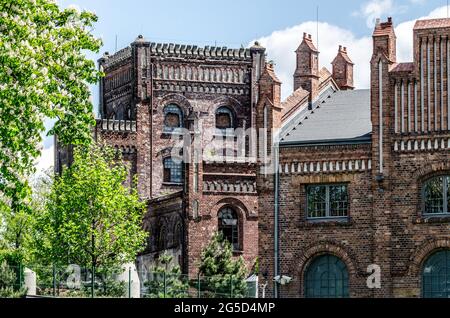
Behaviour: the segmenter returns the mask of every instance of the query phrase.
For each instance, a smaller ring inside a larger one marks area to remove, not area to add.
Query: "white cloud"
[[[363,17],[366,19],[366,23],[369,28],[373,28],[375,24],[376,19],[381,17],[387,14],[391,14],[396,11],[396,7],[394,5],[394,0],[372,0],[365,3],[361,6],[360,10],[355,12],[354,15]]]
[[[354,71],[354,81],[356,88],[368,88],[370,81],[370,60],[372,52],[372,41],[371,34],[367,36],[359,37],[349,30],[333,25],[322,22],[319,25],[319,47],[320,55],[319,59],[320,67],[326,66],[331,72],[331,66],[330,64],[336,55],[339,45],[346,46],[350,57],[355,64]],[[278,76],[283,83],[282,90],[284,99],[293,91],[293,76],[296,60],[294,52],[302,41],[303,32],[311,33],[315,42],[316,40],[316,30],[317,26],[316,22],[310,21],[286,29],[274,32],[268,36],[257,39],[262,46],[266,47],[269,60],[274,60],[276,67],[276,72]],[[411,20],[399,24],[395,29],[397,37],[397,58],[399,62],[408,62],[412,61],[413,49],[413,28],[416,20]],[[445,6],[436,9],[426,16],[419,19],[446,17],[447,11]]]

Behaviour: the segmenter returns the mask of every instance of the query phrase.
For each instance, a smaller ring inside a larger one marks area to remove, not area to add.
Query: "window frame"
[[[448,195],[450,191],[450,174],[440,174],[442,175],[437,175],[427,179],[421,183],[421,201],[422,215],[426,217],[439,217],[446,216],[450,217],[450,212],[449,197]],[[427,204],[426,201],[426,187],[429,183],[438,178],[443,178],[442,187],[443,213],[437,213],[427,212],[426,209]]]
[[[183,109],[177,104],[173,103],[169,103],[164,106],[163,113],[163,133],[168,134],[173,134],[184,127],[183,121],[184,115]],[[179,119],[179,126],[177,127],[170,127],[166,125],[166,118],[168,114],[173,114],[178,115]],[[167,110],[172,107],[173,108],[177,108],[178,112],[177,113]]]
[[[225,105],[218,107],[215,112],[214,121],[215,125],[214,126],[218,135],[234,135],[234,131],[236,127],[235,122],[236,121],[234,112],[232,108],[226,105]],[[230,127],[226,128],[221,128],[217,127],[217,116],[222,113],[227,113],[230,117]],[[226,112],[224,111],[220,111],[222,110],[226,110]]]
[[[173,168],[166,168],[166,161],[171,161],[172,165],[178,165],[173,161],[172,157],[167,157],[163,158],[163,184],[170,185],[183,185],[184,175],[184,173],[183,162],[179,163],[181,176],[180,175],[180,180],[179,182],[172,179],[172,169],[175,169]],[[169,180],[168,182],[165,178],[165,170],[168,169],[170,170],[170,175]]]
[[[307,221],[317,221],[338,220],[348,220],[350,217],[350,205],[351,199],[350,201],[349,184],[347,183],[327,183],[325,184],[309,184],[305,186],[305,194],[306,202],[305,206],[306,218]],[[312,187],[325,187],[325,216],[318,217],[314,217],[310,216],[310,212],[309,207],[309,194],[308,189]],[[345,187],[347,194],[347,207],[346,216],[332,216],[331,213],[330,187]]]
[[[227,239],[227,237],[223,234],[225,239],[231,243],[233,253],[242,251],[241,240],[240,226],[241,222],[239,213],[236,209],[230,206],[224,206],[219,210],[218,215],[217,222],[218,220],[218,232],[222,232],[223,227],[230,227],[231,233],[232,233],[231,242]],[[235,216],[236,218],[236,224],[234,225],[229,225],[227,226],[222,224],[221,220],[222,220],[221,216],[222,212],[226,210],[226,209],[231,210]],[[235,239],[236,243],[232,240]]]

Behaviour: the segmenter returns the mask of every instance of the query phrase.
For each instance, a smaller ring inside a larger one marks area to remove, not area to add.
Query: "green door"
[[[310,298],[345,298],[349,297],[348,278],[348,271],[344,262],[334,255],[324,255],[318,257],[309,265],[305,274],[305,297]]]
[[[428,258],[424,265],[422,276],[422,296],[425,298],[450,298],[450,250],[443,250],[435,253]]]

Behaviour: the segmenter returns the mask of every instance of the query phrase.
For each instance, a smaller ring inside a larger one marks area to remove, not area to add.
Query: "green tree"
[[[17,298],[22,297],[26,294],[26,290],[22,288],[18,288],[17,283],[17,278],[14,269],[10,268],[6,261],[0,262],[0,298]]]
[[[0,201],[0,209],[4,210],[8,207],[12,209],[12,213],[22,213],[20,206],[27,205],[30,193],[27,178],[34,170],[34,162],[40,153],[41,135],[45,131],[44,122],[46,118],[55,119],[56,123],[48,134],[57,134],[59,141],[65,144],[88,144],[91,139],[91,127],[95,123],[90,95],[89,84],[97,83],[101,73],[97,70],[93,61],[87,59],[85,55],[88,51],[98,52],[102,42],[91,34],[92,28],[97,19],[96,15],[85,11],[81,12],[73,8],[61,9],[54,0],[0,0]]]
[[[79,146],[75,148],[73,165],[64,169],[60,177],[55,178],[43,213],[37,216],[36,227],[36,257],[45,264],[54,264],[59,265],[76,264],[98,268],[121,265],[128,262],[134,261],[137,254],[144,249],[147,235],[142,226],[142,220],[146,210],[146,203],[140,201],[137,191],[134,187],[130,189],[124,185],[128,177],[128,169],[114,148],[92,144],[88,146]]]
[[[147,298],[184,298],[188,297],[189,283],[182,274],[179,265],[171,266],[174,257],[165,253],[159,257],[158,261],[160,265],[155,267],[152,273],[149,273],[153,278],[145,282],[145,285],[148,289]]]
[[[238,298],[247,296],[247,285],[246,281],[247,275],[247,270],[242,257],[236,260],[233,259],[232,247],[229,241],[225,239],[222,233],[216,233],[207,247],[202,252],[201,257],[200,274],[204,276],[202,284],[202,292],[208,297],[219,297],[224,298],[232,296]]]

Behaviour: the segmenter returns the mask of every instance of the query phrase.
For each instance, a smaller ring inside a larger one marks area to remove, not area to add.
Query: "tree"
[[[26,293],[26,289],[17,287],[17,278],[15,273],[13,269],[9,267],[6,261],[0,262],[0,298],[16,298],[23,297]]]
[[[246,281],[247,275],[247,271],[242,256],[237,260],[233,259],[232,247],[229,241],[225,239],[222,233],[216,233],[207,247],[202,251],[201,258],[200,272],[204,277],[204,282],[202,289],[207,296],[213,297],[218,296],[222,298],[231,297],[245,297],[247,294],[247,285]]]
[[[145,285],[148,289],[148,298],[188,298],[188,293],[189,285],[188,281],[184,278],[178,265],[174,266],[170,266],[173,260],[172,256],[165,253],[158,258],[160,265],[154,268],[153,272],[149,274],[154,278],[145,282]]]
[[[64,169],[60,177],[56,177],[53,183],[44,213],[37,216],[36,234],[36,244],[37,258],[46,264],[66,265],[73,264],[95,268],[116,266],[135,260],[136,255],[144,249],[147,235],[142,226],[142,220],[146,210],[146,203],[139,200],[136,188],[127,188],[124,184],[128,177],[127,167],[116,150],[110,147],[92,144],[88,146],[79,146],[75,148],[73,165]]]
[[[0,201],[0,210],[10,207],[15,214],[29,200],[30,190],[26,179],[34,170],[34,160],[40,155],[41,134],[45,131],[44,122],[46,118],[57,119],[49,134],[58,134],[59,141],[65,144],[88,144],[91,139],[91,126],[95,124],[92,102],[90,100],[89,84],[95,84],[102,74],[96,70],[95,63],[84,56],[86,51],[98,52],[102,42],[91,34],[92,27],[97,20],[96,14],[71,8],[62,10],[54,0],[0,0]]]

